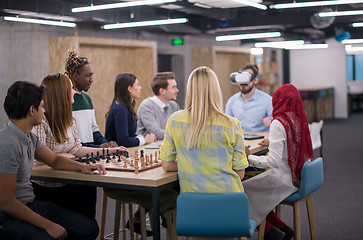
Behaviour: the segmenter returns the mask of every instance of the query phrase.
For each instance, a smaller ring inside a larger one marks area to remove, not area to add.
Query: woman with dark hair
[[[127,147],[132,147],[147,144],[156,141],[156,137],[153,133],[147,134],[145,137],[141,135],[136,135],[137,125],[137,115],[135,109],[135,100],[140,97],[142,88],[138,80],[134,74],[130,73],[122,73],[117,76],[115,81],[114,96],[109,111],[106,115],[106,127],[105,136],[108,141],[115,141],[119,145]]]
[[[299,189],[301,177],[301,170],[305,162],[313,159],[313,150],[307,121],[299,91],[292,84],[285,84],[277,89],[274,93],[272,99],[273,111],[272,115],[273,119],[271,123],[269,139],[265,139],[261,144],[269,147],[269,156],[261,156],[249,155],[248,158],[250,165],[259,168],[271,168],[271,169],[247,180],[242,182],[248,196],[250,205],[250,216],[258,224],[266,217],[265,239],[282,239],[287,240],[293,238],[294,232],[289,227],[276,216],[272,209],[288,196]]]

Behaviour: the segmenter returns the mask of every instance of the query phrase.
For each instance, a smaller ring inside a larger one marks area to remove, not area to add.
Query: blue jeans
[[[98,225],[96,221],[62,208],[51,202],[34,200],[34,202],[26,205],[35,212],[47,219],[64,227],[67,232],[67,239],[88,240],[96,239],[99,233]],[[15,219],[3,212],[0,215],[0,240],[19,240],[23,239],[32,240],[44,240],[53,239],[45,230],[25,222]]]

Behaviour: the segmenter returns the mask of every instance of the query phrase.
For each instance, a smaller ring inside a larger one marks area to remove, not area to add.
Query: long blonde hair
[[[185,110],[190,114],[190,126],[187,132],[186,139],[187,147],[188,149],[200,147],[202,136],[206,126],[213,116],[220,116],[231,122],[231,120],[223,111],[223,100],[221,90],[217,76],[209,67],[202,66],[193,70],[188,79],[186,97]],[[210,130],[207,138],[210,143]]]
[[[50,128],[57,143],[63,143],[68,141],[69,137],[67,133],[67,129],[71,126],[73,122],[72,109],[72,95],[71,91],[72,87],[71,82],[67,75],[56,73],[45,77],[42,82],[46,89],[44,100],[45,115],[49,123]]]

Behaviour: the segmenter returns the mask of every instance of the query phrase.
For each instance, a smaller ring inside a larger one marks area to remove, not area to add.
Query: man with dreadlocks
[[[73,116],[76,120],[77,130],[83,146],[94,147],[108,148],[109,147],[117,147],[117,144],[113,141],[108,142],[101,134],[97,125],[95,117],[93,105],[90,97],[86,93],[89,89],[93,81],[93,70],[86,57],[79,57],[74,50],[68,50],[67,55],[68,55],[65,67],[66,73],[71,80],[76,93],[74,96],[74,102],[72,106],[73,110]]]

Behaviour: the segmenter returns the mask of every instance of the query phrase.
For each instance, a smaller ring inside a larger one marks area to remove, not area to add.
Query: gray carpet
[[[363,233],[360,229],[363,224],[363,143],[362,139],[363,135],[363,113],[356,113],[349,116],[349,119],[343,120],[329,120],[324,123],[323,132],[324,184],[322,188],[313,194],[313,198],[317,235],[318,240],[363,240]],[[302,240],[306,240],[310,239],[309,227],[308,222],[305,204],[301,204],[300,208],[301,218]],[[288,206],[282,206],[282,218],[288,225],[293,226],[293,214],[292,207]],[[113,229],[113,219],[114,205],[111,200],[108,209],[106,232],[111,233]],[[99,212],[101,202],[100,193],[97,206]],[[166,239],[163,230],[162,232],[162,239]],[[257,233],[255,233],[253,239],[257,239]]]

